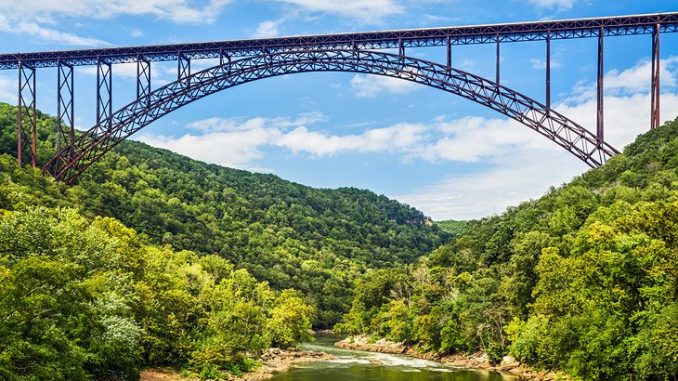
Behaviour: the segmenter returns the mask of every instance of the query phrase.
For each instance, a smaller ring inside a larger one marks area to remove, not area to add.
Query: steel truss
[[[151,85],[151,62],[143,57],[137,57],[137,74],[136,91],[136,95],[137,99],[148,102],[149,97],[152,90]]]
[[[97,63],[97,78],[96,101],[96,114],[97,126],[103,130],[111,126],[113,90],[112,85],[112,63],[100,59]]]
[[[96,125],[78,139],[74,158],[53,173],[57,178],[71,183],[95,161],[122,141],[157,119],[181,107],[211,94],[239,85],[266,78],[295,73],[314,72],[349,72],[373,74],[397,78],[430,86],[474,101],[497,111],[529,127],[565,149],[592,167],[599,166],[618,151],[606,143],[600,143],[595,135],[558,112],[549,109],[543,104],[511,89],[479,76],[457,69],[427,61],[399,55],[380,52],[353,50],[304,51],[275,53],[237,60],[210,68],[177,80],[152,92],[148,102],[136,100],[112,114],[111,122],[106,129]]]
[[[601,27],[604,36],[622,36],[654,33],[657,25],[661,33],[678,31],[678,12],[657,14],[566,20],[484,25],[340,34],[317,35],[226,41],[148,46],[6,54],[0,55],[0,70],[17,69],[19,61],[36,68],[55,67],[61,62],[73,65],[96,65],[101,58],[110,63],[136,62],[140,55],[151,61],[177,61],[180,56],[193,59],[218,58],[225,56],[242,57],[304,49],[333,50],[359,49],[368,50],[408,47],[443,46],[515,42],[565,39],[598,37]]]
[[[37,119],[36,96],[36,68],[19,63],[18,91],[17,132],[17,166],[22,167],[24,160],[24,156],[27,154],[32,167],[35,167],[37,162]],[[25,127],[28,126],[28,134]]]
[[[58,66],[57,71],[57,110],[56,151],[55,155],[56,161],[55,166],[58,168],[61,162],[68,162],[73,155],[74,151],[75,136],[74,123],[74,71],[72,66],[63,64]]]

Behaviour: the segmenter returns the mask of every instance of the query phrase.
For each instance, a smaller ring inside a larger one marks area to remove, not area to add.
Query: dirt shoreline
[[[509,356],[504,357],[501,364],[494,366],[490,364],[485,353],[480,352],[468,355],[462,354],[440,356],[432,353],[422,353],[415,347],[382,339],[374,341],[365,336],[356,336],[347,338],[336,343],[335,346],[345,349],[394,354],[402,354],[410,357],[434,361],[454,367],[504,372],[516,376],[522,377],[528,380],[541,381],[561,381],[572,380],[566,374],[546,371],[539,371],[526,366]]]
[[[247,373],[239,377],[231,375],[228,378],[229,381],[261,381],[269,379],[276,373],[288,371],[293,364],[328,360],[332,359],[332,355],[322,352],[307,351],[296,349],[283,350],[276,348],[271,348],[264,352],[260,358],[262,365],[252,372]],[[144,369],[141,374],[141,381],[197,381],[199,378],[191,377],[187,378],[182,376],[177,370],[165,368]]]

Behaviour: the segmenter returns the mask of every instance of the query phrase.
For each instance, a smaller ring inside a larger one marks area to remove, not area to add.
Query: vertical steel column
[[[498,34],[496,37],[496,84],[500,86],[500,39]]]
[[[652,39],[652,63],[651,86],[651,113],[650,111],[651,123],[650,128],[653,129],[660,127],[660,26],[658,23],[653,30]]]
[[[227,71],[230,76],[231,70],[231,57],[227,54],[224,53],[223,50],[220,50],[220,65],[223,66],[225,62],[229,64]]]
[[[150,101],[151,87],[151,62],[148,60],[138,55],[137,60],[137,76],[136,91],[137,99],[143,100],[147,105]]]
[[[221,49],[220,52],[219,56],[220,58],[220,65],[222,65],[223,66],[225,62],[229,63],[230,65],[231,61],[231,57],[228,55],[224,53],[223,49]]]
[[[603,37],[604,31],[602,27],[600,27],[598,35],[598,44],[597,77],[597,129],[596,127],[597,138],[599,146],[602,146],[604,139],[604,110],[603,106],[604,100],[604,85],[603,81],[604,71],[604,42]]]
[[[403,59],[405,55],[405,48],[404,43],[402,39],[399,39],[398,44],[399,59]]]
[[[450,37],[448,34],[446,44],[447,42],[447,56],[446,54],[447,62],[447,70],[450,71],[452,67],[452,50],[451,35]]]
[[[59,161],[66,155],[66,161],[72,157],[74,150],[75,135],[74,128],[74,77],[73,66],[59,62],[57,69],[57,127],[56,168],[60,165]],[[63,141],[66,140],[66,152],[63,151]],[[67,135],[64,130],[64,123],[69,129]]]
[[[112,65],[98,58],[97,63],[97,89],[96,93],[97,103],[96,109],[97,121],[97,126],[101,131],[110,127],[112,112]]]
[[[551,36],[550,31],[547,31],[546,42],[546,91],[545,98],[547,116],[550,112],[551,106]]]
[[[189,77],[191,74],[191,62],[190,57],[185,57],[180,51],[178,54],[178,66],[177,79],[180,80]],[[190,81],[188,84],[190,85]]]
[[[37,120],[36,97],[36,69],[19,62],[18,95],[18,109],[17,150],[17,164],[20,168],[23,164],[23,158],[25,151],[25,145],[29,145],[29,139],[24,128],[24,118],[28,116],[28,123],[30,127],[30,145],[29,147],[31,166],[36,167],[37,149]]]

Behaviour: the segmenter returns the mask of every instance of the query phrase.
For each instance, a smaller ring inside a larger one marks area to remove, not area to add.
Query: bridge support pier
[[[56,166],[60,165],[60,161],[67,161],[73,156],[75,139],[74,122],[74,74],[72,66],[60,62],[57,68],[57,128],[56,155],[57,159]],[[65,129],[66,127],[70,128],[66,133]],[[64,140],[66,148],[64,149]]]
[[[141,99],[148,105],[150,100],[151,88],[151,65],[150,61],[142,57],[137,57],[137,72],[136,93],[137,99]]]
[[[17,164],[20,168],[23,164],[24,154],[28,151],[32,168],[36,166],[37,150],[37,119],[36,96],[36,71],[34,67],[30,67],[19,61],[18,95],[17,136]],[[25,121],[29,128],[30,140],[24,127]]]
[[[604,41],[603,39],[604,31],[601,27],[598,34],[597,73],[597,125],[596,134],[599,146],[604,145],[604,67]]]
[[[189,78],[191,74],[191,62],[190,57],[187,57],[181,53],[179,53],[177,62],[178,64],[177,79],[180,80],[184,78]]]
[[[99,59],[97,63],[97,78],[96,105],[97,125],[100,131],[105,131],[110,127],[112,112],[112,65],[109,63]]]
[[[546,107],[547,115],[550,114],[551,106],[551,35],[549,30],[546,37],[546,56],[545,69],[546,73],[545,84],[546,89],[545,90],[545,103]]]
[[[500,86],[500,38],[497,34],[496,41],[496,84]]]
[[[652,39],[652,56],[651,101],[651,113],[650,111],[651,121],[650,128],[654,129],[659,127],[661,122],[660,119],[660,26],[658,23],[653,30]]]
[[[447,52],[446,57],[447,61],[446,66],[449,72],[452,68],[452,46],[451,37],[447,36],[446,42],[447,46]]]

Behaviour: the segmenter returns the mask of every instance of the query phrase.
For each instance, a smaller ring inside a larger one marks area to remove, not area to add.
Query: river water
[[[384,354],[341,349],[334,347],[334,343],[340,339],[334,335],[316,335],[316,341],[312,343],[302,344],[301,349],[330,353],[334,356],[334,360],[316,362],[296,365],[287,372],[278,373],[270,381],[425,381],[519,381],[520,378],[500,373],[453,368],[438,363],[425,360],[415,359],[400,355]]]

